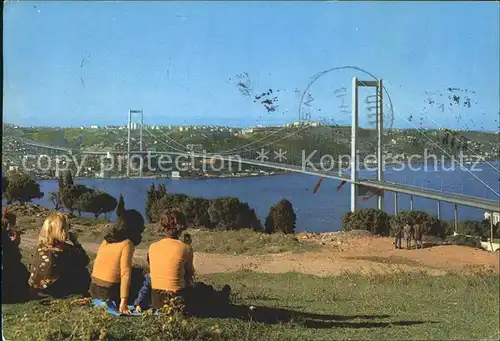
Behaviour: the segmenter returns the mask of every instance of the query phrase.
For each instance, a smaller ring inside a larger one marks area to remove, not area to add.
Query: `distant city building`
[[[107,171],[102,170],[102,171],[96,173],[95,176],[98,178],[105,178],[109,176],[109,172]]]
[[[286,124],[286,127],[291,127],[306,126],[310,126],[317,127],[321,125],[319,122],[294,122],[292,123]]]
[[[202,151],[203,147],[203,145],[201,144],[187,144],[186,147],[188,150],[193,151]]]

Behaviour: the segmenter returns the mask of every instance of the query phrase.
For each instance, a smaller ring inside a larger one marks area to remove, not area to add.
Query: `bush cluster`
[[[58,178],[59,188],[58,192],[51,192],[51,198],[56,208],[63,207],[67,209],[72,213],[76,210],[81,217],[81,212],[93,213],[96,219],[99,215],[108,213],[114,210],[118,205],[116,198],[103,191],[93,189],[81,184],[75,184],[72,177],[71,172],[67,172],[64,176],[62,175]]]
[[[342,231],[361,230],[366,230],[371,232],[374,234],[382,235],[386,236],[390,235],[390,216],[385,212],[380,210],[374,209],[361,209],[354,212],[349,212],[345,214],[342,218]]]
[[[296,215],[293,209],[291,202],[285,199],[284,199],[271,207],[268,215],[265,222],[265,232],[270,233],[281,232],[287,234],[294,234],[296,226]]]
[[[40,191],[40,186],[34,178],[25,173],[18,171],[12,171],[7,174],[7,177],[2,177],[2,196],[6,199],[8,203],[17,202],[23,204],[37,198],[42,198],[44,195],[44,193]]]
[[[247,203],[241,202],[238,198],[228,197],[222,197],[210,199],[188,196],[184,194],[168,194],[164,185],[155,186],[154,183],[148,191],[146,199],[146,212],[149,222],[153,223],[157,222],[159,215],[164,209],[178,208],[182,209],[186,217],[189,226],[194,227],[203,227],[213,229],[236,229],[249,228],[258,231],[262,230],[261,224],[254,211]]]
[[[382,235],[389,235],[391,231],[389,226],[403,226],[407,224],[412,226],[418,224],[424,228],[424,235],[442,238],[453,235],[454,231],[454,222],[443,221],[428,213],[421,211],[403,211],[393,216],[390,216],[384,212],[376,209],[362,209],[353,213],[349,212],[344,215],[342,219],[342,231],[348,231],[356,229],[367,230],[375,234]],[[458,222],[458,233],[462,235],[467,235],[481,239],[485,239],[490,237],[490,224],[489,220],[477,221],[466,220]],[[500,222],[494,229],[494,238],[499,238],[500,234]],[[476,244],[475,242],[471,242],[469,238],[464,238],[457,240],[462,243]]]
[[[412,226],[416,224],[420,225],[423,228],[424,234],[431,236],[435,236],[443,238],[450,233],[450,232],[442,222],[436,217],[432,216],[432,215],[422,211],[404,211],[399,213],[391,218],[393,222],[399,226],[403,226],[407,224]]]

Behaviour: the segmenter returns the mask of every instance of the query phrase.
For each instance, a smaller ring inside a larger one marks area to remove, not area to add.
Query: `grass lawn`
[[[111,318],[98,309],[74,303],[71,299],[48,302],[41,301],[2,306],[4,334],[7,340],[145,340],[301,340],[369,339],[373,340],[412,339],[456,340],[498,338],[499,324],[499,276],[491,272],[475,270],[471,275],[453,274],[435,277],[424,273],[418,274],[400,273],[366,276],[349,273],[333,277],[317,277],[295,273],[279,274],[264,274],[244,271],[206,276],[199,278],[219,288],[226,283],[231,285],[233,303],[238,306],[233,315],[226,318],[193,318],[185,320],[178,316],[166,317]],[[251,315],[249,306],[257,307]]]
[[[255,255],[262,254],[289,252],[297,253],[317,250],[321,249],[321,245],[301,241],[294,235],[286,235],[279,233],[269,235],[269,234],[255,232],[249,229],[235,230],[211,230],[202,228],[200,229],[189,229],[185,231],[193,236],[193,248],[195,252],[199,252],[223,254]],[[85,218],[74,217],[72,220],[72,229],[77,233],[80,242],[101,243],[105,232],[107,222],[104,218],[96,220]],[[25,216],[20,216],[18,219],[20,225],[27,231],[36,235],[43,223],[43,219],[39,217]],[[146,228],[142,236],[142,243],[137,247],[145,249],[149,247],[152,242],[157,241],[164,237],[160,234],[155,233],[154,228],[154,224],[146,224]]]

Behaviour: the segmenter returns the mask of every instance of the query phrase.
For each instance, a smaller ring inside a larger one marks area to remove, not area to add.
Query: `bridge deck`
[[[436,190],[426,189],[384,181],[380,182],[375,180],[359,179],[356,184],[372,187],[386,191],[404,194],[431,199],[454,204],[476,208],[491,212],[492,211],[496,212],[500,211],[500,200],[489,200],[471,196],[441,192]],[[274,169],[278,169],[328,178],[344,181],[351,182],[350,176],[331,172],[297,166],[271,162],[237,158],[231,158],[230,156],[224,157],[214,154],[201,154],[173,152],[153,152],[152,154],[184,155],[199,158],[206,158],[215,157],[225,161],[239,162],[250,165],[262,166]],[[36,143],[25,143],[36,147],[50,148],[69,151],[69,149]],[[81,151],[85,154],[102,155],[106,155],[108,151]],[[112,154],[124,154],[127,152],[117,151],[109,151]],[[131,151],[131,154],[146,153],[143,151]]]

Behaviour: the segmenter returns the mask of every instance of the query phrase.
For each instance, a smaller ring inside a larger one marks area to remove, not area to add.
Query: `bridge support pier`
[[[438,200],[437,203],[437,218],[440,219],[441,219],[440,209],[441,207],[441,201]]]
[[[458,208],[457,204],[454,204],[454,232],[457,233],[458,233]]]
[[[128,117],[128,128],[127,147],[127,166],[126,173],[127,177],[130,177],[130,171],[131,163],[130,165],[131,159],[131,118],[132,112],[133,111],[129,110]]]
[[[377,103],[377,180],[381,182],[384,181],[383,172],[384,168],[383,151],[383,102],[382,97],[383,91],[382,80],[378,79],[376,87]],[[378,209],[383,211],[384,195],[384,191],[380,191],[378,195]]]
[[[377,136],[377,181],[384,182],[383,175],[384,166],[383,153],[383,87],[381,79],[366,81],[360,81],[354,76],[352,86],[352,115],[351,138],[351,212],[355,211],[357,207],[357,200],[358,190],[356,182],[358,181],[358,143],[357,139],[358,131],[358,87],[372,87],[376,89],[376,114]],[[384,191],[382,190],[377,195],[377,206],[379,210],[383,210],[384,196]]]
[[[131,161],[131,140],[132,118],[132,114],[140,114],[140,149],[141,157],[143,157],[143,130],[142,132],[143,126],[143,111],[141,110],[129,110],[128,115],[128,127],[127,150],[127,177],[130,177]],[[139,171],[141,177],[142,175],[143,162],[141,160],[140,166],[140,170]]]
[[[358,143],[357,139],[358,131],[358,81],[356,77],[354,77],[352,83],[352,115],[351,138],[351,203],[351,212],[355,212],[357,208],[358,188],[356,183],[358,180],[358,159],[357,155]]]
[[[398,193],[396,192],[394,192],[394,215],[397,215],[398,213]]]
[[[410,198],[410,211],[413,211],[414,206],[413,201],[413,195],[411,195]]]
[[[494,226],[493,222],[494,212],[490,212],[490,243],[492,243],[494,238]]]

